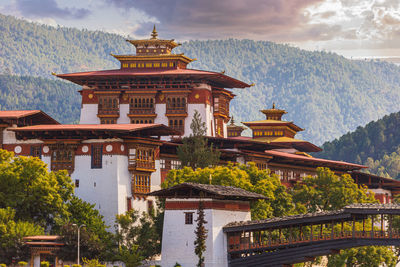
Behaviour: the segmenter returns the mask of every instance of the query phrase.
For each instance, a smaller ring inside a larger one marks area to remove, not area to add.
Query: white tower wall
[[[177,262],[186,267],[195,267],[198,261],[197,255],[194,252],[195,231],[197,224],[197,209],[184,208],[171,210],[166,208],[164,218],[161,264],[164,267],[168,267],[173,266]],[[228,266],[227,257],[227,245],[226,234],[223,233],[222,228],[228,223],[236,221],[243,221],[252,219],[250,211],[222,210],[219,209],[205,208],[205,219],[208,223],[204,225],[208,231],[208,235],[206,240],[205,263],[205,267],[221,267]],[[194,212],[193,217],[193,224],[185,224],[185,212]],[[165,201],[194,202],[198,203],[198,199],[168,199]],[[208,199],[202,199],[205,203],[214,200]]]

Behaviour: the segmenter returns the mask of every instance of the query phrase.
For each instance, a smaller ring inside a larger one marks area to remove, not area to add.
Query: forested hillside
[[[358,127],[354,132],[348,133],[333,141],[324,143],[323,147],[324,151],[319,153],[317,156],[332,159],[341,160],[365,164],[370,167],[369,172],[379,175],[400,179],[399,173],[400,171],[400,137],[399,133],[400,125],[400,111],[383,117],[382,119],[368,123],[365,127]]]
[[[229,39],[213,41],[190,41],[175,49],[177,53],[182,52],[191,57],[199,59],[189,67],[218,71],[226,70],[226,74],[256,85],[248,89],[234,91],[237,96],[232,102],[231,111],[237,121],[245,121],[263,118],[259,110],[271,106],[274,101],[278,107],[286,109],[289,113],[285,118],[306,129],[299,137],[319,144],[337,137],[370,121],[399,110],[400,94],[400,68],[388,63],[381,62],[351,61],[332,53],[304,51],[293,47],[267,42]],[[82,31],[74,29],[50,27],[31,23],[8,16],[0,15],[0,72],[21,75],[29,75],[50,77],[52,71],[60,73],[118,67],[118,62],[108,53],[134,53],[134,47],[126,43],[124,38],[117,35],[100,32]],[[20,101],[26,96],[19,94]],[[53,105],[54,103],[43,103],[43,105]],[[164,37],[161,31],[158,36]],[[70,120],[68,116],[63,121]],[[61,98],[58,105],[62,105]],[[2,106],[3,110],[9,106]]]
[[[23,76],[4,75],[0,75],[0,110],[31,109],[40,109],[47,113],[60,122],[65,123],[77,123],[79,119],[80,103],[79,87],[73,84],[60,81],[49,80],[44,78]]]

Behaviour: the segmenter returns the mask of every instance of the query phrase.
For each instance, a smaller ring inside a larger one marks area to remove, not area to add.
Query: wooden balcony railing
[[[155,161],[153,160],[147,160],[133,159],[129,159],[128,163],[130,169],[134,168],[135,169],[139,169],[153,171],[155,168]]]
[[[150,115],[155,114],[155,109],[154,107],[150,108],[137,108],[131,107],[129,113],[131,115]]]
[[[118,115],[119,117],[119,109],[100,109],[99,107],[98,111],[98,115]]]
[[[352,231],[336,232],[327,234],[325,233],[321,235],[319,234],[310,234],[306,235],[277,238],[268,238],[264,235],[248,237],[242,237],[239,235],[231,235],[228,239],[228,252],[257,249],[267,249],[290,245],[297,244],[329,240],[354,239],[400,239],[400,231],[396,229],[392,229],[391,231],[382,231],[378,230],[374,231]]]
[[[166,112],[168,114],[187,114],[187,106],[183,106],[185,107],[167,107]]]

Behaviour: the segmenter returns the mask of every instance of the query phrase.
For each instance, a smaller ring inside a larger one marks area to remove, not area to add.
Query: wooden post
[[[281,238],[281,228],[279,228],[279,243],[282,243]]]
[[[341,237],[345,236],[344,235],[344,223],[342,219],[341,224]]]
[[[374,215],[372,215],[371,218],[371,238],[374,238]]]
[[[323,225],[321,222],[320,229],[320,239],[324,239],[322,237],[323,228]]]
[[[314,240],[313,239],[313,224],[311,224],[311,228],[310,237],[310,241]]]
[[[352,229],[353,227],[352,232],[352,236],[354,239],[355,235],[355,217],[353,214],[353,222]]]
[[[334,222],[332,219],[331,226],[331,239],[334,239]]]
[[[363,225],[363,235],[364,237],[365,227],[365,219],[364,216],[362,221]]]
[[[268,240],[269,238],[269,247],[271,247],[272,243],[272,239],[271,241],[272,237],[272,231],[270,228],[268,231],[269,235]]]
[[[384,216],[385,215],[381,214],[381,237],[385,236],[384,235]]]
[[[390,214],[389,217],[389,238],[392,238],[392,214]]]
[[[302,225],[300,225],[299,232],[299,241],[302,241]]]

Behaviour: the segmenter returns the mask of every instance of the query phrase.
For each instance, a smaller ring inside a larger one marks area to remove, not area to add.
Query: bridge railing
[[[350,239],[354,238],[359,239],[400,239],[400,230],[395,229],[383,231],[378,230],[370,231],[348,231],[318,234],[308,234],[306,235],[302,234],[297,236],[278,238],[271,238],[267,235],[259,234],[252,235],[251,232],[243,233],[229,233],[228,238],[228,252],[263,249],[273,249],[279,247],[298,244],[316,242],[331,240],[335,240]]]

